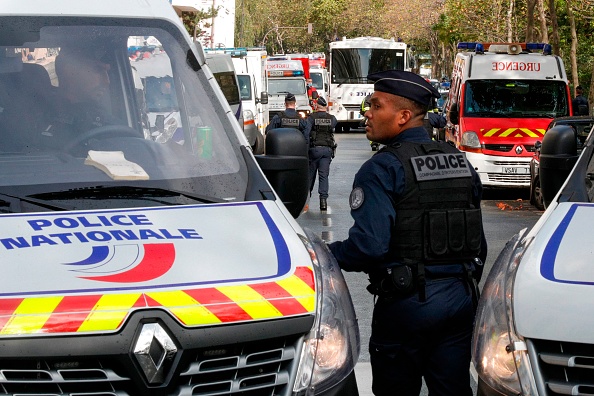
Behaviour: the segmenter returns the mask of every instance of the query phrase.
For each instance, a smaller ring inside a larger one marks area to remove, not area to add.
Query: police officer
[[[583,95],[583,89],[581,86],[577,86],[575,90],[577,96],[573,99],[572,104],[574,115],[589,115],[589,104],[587,99]]]
[[[440,115],[437,111],[435,98],[431,98],[431,105],[423,121],[423,124],[430,139],[434,137],[434,128],[439,130],[445,127],[447,123],[446,118],[442,115]]]
[[[374,86],[366,129],[367,139],[386,145],[360,167],[355,177],[350,198],[351,214],[354,220],[348,239],[330,244],[330,248],[341,268],[346,271],[361,271],[368,274],[370,283],[367,289],[374,295],[374,308],[369,346],[373,380],[372,389],[375,395],[419,395],[423,377],[431,395],[472,396],[469,372],[471,356],[471,340],[478,293],[476,285],[480,279],[487,252],[480,209],[482,186],[478,176],[463,154],[447,143],[430,140],[423,126],[423,121],[430,99],[438,96],[437,90],[420,76],[409,72],[391,70],[368,75]]]
[[[291,93],[287,93],[285,97],[285,110],[280,112],[274,116],[265,130],[266,134],[267,132],[273,129],[280,128],[293,128],[297,129],[303,133],[305,126],[305,120],[301,118],[299,114],[296,110],[296,100],[295,95]]]
[[[321,95],[317,100],[317,111],[311,114],[307,119],[304,134],[307,142],[309,142],[309,171],[310,193],[312,192],[317,174],[319,178],[318,190],[320,202],[320,211],[326,211],[329,186],[328,177],[329,176],[330,164],[334,156],[336,145],[334,138],[334,129],[338,121],[334,116],[327,113],[327,102]]]

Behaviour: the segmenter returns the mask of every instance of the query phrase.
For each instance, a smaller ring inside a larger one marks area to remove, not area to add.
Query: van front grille
[[[594,345],[568,342],[536,340],[530,340],[527,345],[532,356],[538,356],[537,362],[533,367],[537,381],[546,389],[546,396],[569,395],[594,395]]]

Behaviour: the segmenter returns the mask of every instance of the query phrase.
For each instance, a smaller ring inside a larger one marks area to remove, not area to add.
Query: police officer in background
[[[317,100],[317,111],[311,114],[307,119],[304,134],[307,142],[309,142],[309,172],[310,196],[312,192],[317,174],[319,178],[318,190],[320,202],[320,211],[327,211],[327,202],[329,187],[329,183],[328,179],[330,168],[330,164],[334,156],[336,145],[334,138],[334,129],[338,121],[334,116],[327,113],[327,102],[321,95]]]
[[[572,104],[574,115],[589,115],[589,104],[587,99],[583,95],[583,89],[580,85],[575,88],[576,97],[572,100]]]
[[[303,133],[305,126],[305,120],[301,118],[299,114],[296,110],[296,100],[295,95],[291,93],[287,93],[285,97],[285,110],[275,115],[272,119],[268,125],[265,130],[266,133],[273,129],[280,128],[293,128],[297,129]]]
[[[368,139],[386,145],[362,165],[355,177],[350,198],[351,215],[354,220],[348,239],[328,245],[344,271],[361,271],[368,274],[370,282],[367,290],[374,295],[374,308],[369,346],[373,380],[372,389],[375,395],[417,396],[420,392],[423,376],[431,396],[472,396],[470,384],[471,339],[478,295],[477,285],[487,253],[480,206],[482,187],[479,177],[463,154],[446,142],[431,141],[422,125],[431,98],[439,96],[437,90],[420,76],[409,72],[390,70],[369,75],[368,79],[375,82],[365,133]]]

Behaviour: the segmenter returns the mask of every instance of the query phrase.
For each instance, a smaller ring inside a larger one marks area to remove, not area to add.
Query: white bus
[[[348,132],[352,128],[357,128],[362,118],[360,114],[360,105],[365,96],[373,92],[373,83],[367,81],[367,75],[373,73],[385,70],[405,70],[410,71],[411,63],[406,43],[400,42],[393,39],[386,39],[375,37],[359,37],[350,39],[344,38],[340,41],[330,42],[329,47],[330,60],[329,65],[330,82],[329,97],[329,113],[334,115],[338,121],[336,132]]]

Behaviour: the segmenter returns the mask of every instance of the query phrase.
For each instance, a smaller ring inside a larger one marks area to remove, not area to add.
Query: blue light
[[[543,48],[543,54],[546,55],[551,55],[552,53],[552,46],[549,44],[545,44]]]
[[[461,49],[474,50],[476,46],[476,43],[474,42],[459,42],[457,46],[457,49]]]
[[[476,43],[475,50],[476,53],[479,54],[484,54],[484,47],[482,43]]]

